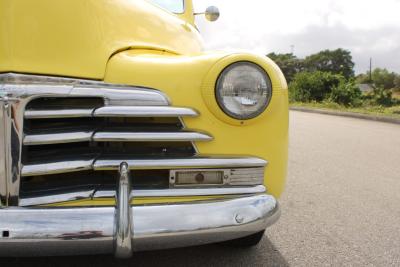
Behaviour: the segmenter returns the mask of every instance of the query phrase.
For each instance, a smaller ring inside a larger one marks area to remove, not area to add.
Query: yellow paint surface
[[[211,134],[215,139],[210,142],[197,142],[196,144],[200,153],[206,154],[246,155],[256,156],[269,161],[265,176],[265,184],[269,192],[278,198],[284,189],[286,173],[288,137],[288,94],[286,82],[279,68],[268,58],[247,53],[211,52],[187,56],[156,52],[149,50],[132,50],[118,53],[110,59],[106,72],[105,81],[115,83],[134,84],[159,89],[168,95],[173,105],[190,107],[198,110],[201,115],[197,117],[184,119],[186,126],[193,129],[203,130]],[[271,79],[273,88],[272,99],[266,111],[257,118],[246,121],[240,121],[231,118],[223,113],[216,102],[214,88],[219,74],[226,66],[238,61],[248,61],[256,63],[266,70]]]
[[[199,54],[202,50],[202,41],[198,32],[192,24],[146,1],[121,0],[0,0],[0,72],[18,72],[44,74],[99,79],[103,79],[108,59],[115,53],[132,48],[143,48],[164,50],[177,54]]]
[[[0,0],[0,72],[19,72],[103,80],[107,82],[149,87],[164,91],[169,97],[173,105],[193,108],[199,111],[200,117],[183,119],[187,127],[208,132],[215,138],[212,142],[196,142],[200,153],[205,154],[244,155],[256,156],[269,161],[265,176],[265,182],[268,192],[279,198],[284,188],[287,160],[288,132],[288,95],[286,82],[281,72],[273,62],[264,56],[258,56],[250,53],[222,52],[203,52],[201,36],[193,25],[193,15],[188,13],[180,18],[165,11],[145,1],[121,0],[37,0],[33,1],[19,0]],[[238,61],[248,61],[253,62],[264,68],[272,80],[273,90],[272,100],[265,112],[255,119],[243,121],[233,119],[223,113],[216,102],[214,88],[219,74],[226,66]],[[192,201],[192,197],[182,198],[145,199],[133,201],[162,201],[169,202]],[[85,205],[111,205],[110,200],[86,200],[74,203]],[[192,6],[192,1],[188,0],[186,4]]]

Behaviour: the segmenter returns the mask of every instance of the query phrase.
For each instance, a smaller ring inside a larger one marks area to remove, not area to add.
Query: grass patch
[[[396,118],[400,118],[400,105],[396,105],[391,107],[377,106],[367,106],[367,105],[359,107],[346,107],[333,102],[323,101],[325,102],[310,102],[306,103],[302,102],[294,102],[290,103],[290,106],[297,107],[305,107],[310,108],[330,110],[350,112],[373,115],[378,116],[382,116]]]

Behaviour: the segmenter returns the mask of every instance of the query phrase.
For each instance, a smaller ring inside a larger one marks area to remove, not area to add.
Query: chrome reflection
[[[193,156],[195,157],[175,158],[161,158],[139,159],[109,158],[99,158],[94,162],[93,167],[96,170],[117,170],[120,162],[124,161],[128,163],[131,169],[163,169],[196,168],[232,168],[255,167],[265,167],[268,162],[262,159],[254,157],[214,156]]]
[[[209,134],[187,130],[185,131],[177,132],[133,132],[111,131],[75,131],[59,133],[28,134],[23,138],[24,145],[36,145],[57,144],[89,141],[98,142],[142,142],[179,142],[210,141],[213,139]]]
[[[6,138],[6,123],[5,119],[4,119],[7,107],[6,107],[5,103],[1,97],[0,100],[0,207],[8,205],[7,204],[7,183],[6,172],[7,174],[6,167],[6,146],[7,142],[5,138]]]
[[[39,119],[60,118],[71,118],[88,117],[92,117],[92,112],[93,114],[94,109],[65,109],[61,110],[60,109],[56,110],[26,110],[24,116],[27,119]]]
[[[276,221],[280,215],[278,203],[273,196],[261,194],[256,196],[232,198],[219,201],[190,203],[170,205],[148,205],[131,207],[131,220],[133,224],[133,231],[132,242],[134,251],[142,250],[170,248],[219,242],[242,237],[261,231]],[[91,208],[9,208],[0,209],[0,231],[8,231],[9,237],[0,237],[0,255],[4,256],[55,255],[85,254],[113,253],[116,224],[114,207]],[[236,219],[238,215],[243,219],[238,223]]]
[[[0,182],[1,190],[0,188],[1,200],[1,205],[18,205],[18,200],[20,181],[20,173],[21,165],[20,160],[21,154],[22,130],[22,121],[23,113],[20,108],[21,104],[19,99],[3,95],[0,89],[0,106],[2,110],[1,115],[1,122],[0,139],[3,139],[0,143],[1,154],[0,165],[1,173]]]
[[[118,189],[116,193],[116,199],[115,222],[116,229],[115,232],[115,256],[118,258],[128,258],[132,256],[132,225],[131,221],[132,215],[132,210],[130,207],[130,197],[131,187],[129,171],[129,167],[127,163],[123,162],[120,166],[119,172],[120,174],[118,186]]]
[[[110,132],[100,131],[93,134],[93,141],[100,142],[110,142],[114,141],[131,142],[147,141],[150,142],[165,142],[202,141],[211,141],[213,138],[209,135],[204,133],[191,131],[186,130],[181,132]]]
[[[257,186],[243,186],[223,188],[196,188],[174,189],[144,190],[131,190],[131,198],[134,196],[138,198],[144,198],[148,197],[151,198],[174,197],[207,196],[211,196],[215,195],[224,196],[229,198],[235,195],[238,196],[252,195],[257,194],[266,193],[266,188],[262,184]],[[31,206],[51,204],[63,202],[67,202],[85,199],[112,198],[116,198],[116,192],[112,190],[84,190],[75,192],[36,197],[20,198],[20,206]]]
[[[18,206],[19,199],[20,174],[32,175],[44,173],[58,173],[92,169],[93,161],[77,160],[70,162],[58,162],[42,163],[32,166],[25,166],[21,172],[21,148],[23,141],[23,127],[24,117],[32,119],[45,118],[103,116],[100,109],[95,115],[95,109],[57,110],[25,110],[28,103],[35,98],[69,97],[98,97],[103,98],[104,108],[103,112],[107,112],[108,107],[122,106],[118,112],[128,112],[119,115],[147,112],[147,116],[154,114],[163,114],[167,116],[174,114],[185,116],[196,116],[197,112],[187,108],[181,108],[169,107],[170,103],[168,97],[158,90],[124,85],[108,84],[103,82],[55,77],[28,75],[8,73],[0,75],[0,125],[0,206]],[[87,132],[76,136],[54,135],[51,140],[46,136],[26,136],[25,144],[50,144],[64,140],[71,142],[88,140]],[[110,116],[116,115],[111,107]]]
[[[45,175],[61,173],[81,171],[82,170],[118,170],[121,162],[126,162],[129,166],[130,169],[168,169],[191,168],[236,168],[265,167],[268,162],[260,158],[252,157],[214,156],[196,156],[190,157],[168,158],[155,157],[146,159],[138,158],[127,158],[126,156],[122,158],[116,157],[109,158],[107,157],[101,157],[89,159],[85,158],[70,160],[65,160],[35,164],[24,165],[22,169],[22,176],[26,176]]]
[[[93,113],[94,117],[118,117],[122,116],[131,117],[176,117],[180,116],[184,117],[188,116],[189,117],[198,116],[198,114],[195,110],[188,108],[178,107],[160,106],[156,107],[124,106],[107,106],[96,109]]]

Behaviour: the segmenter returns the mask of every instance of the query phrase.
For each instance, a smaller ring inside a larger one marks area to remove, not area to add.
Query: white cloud
[[[215,23],[206,22],[203,17],[197,17],[197,23],[206,43],[206,47],[210,49],[224,49],[229,48],[248,49],[265,54],[272,51],[281,53],[290,52],[292,43],[295,47],[295,54],[301,57],[325,49],[334,49],[340,47],[352,51],[356,64],[356,70],[360,72],[365,71],[370,57],[374,58],[375,66],[384,67],[400,72],[400,0],[382,0],[378,1],[348,0],[281,0],[277,1],[251,0],[242,1],[236,0],[194,0],[196,11],[204,10],[209,5],[217,5],[222,13],[220,19]]]

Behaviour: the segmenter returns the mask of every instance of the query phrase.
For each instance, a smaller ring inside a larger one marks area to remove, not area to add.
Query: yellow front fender
[[[105,77],[105,82],[128,84],[149,87],[161,90],[169,96],[173,105],[191,107],[199,111],[201,115],[196,118],[185,118],[184,122],[188,128],[205,130],[214,136],[213,142],[195,143],[201,154],[216,154],[249,155],[265,158],[269,163],[265,175],[265,184],[269,192],[277,198],[282,193],[285,182],[287,159],[288,133],[288,99],[286,82],[279,68],[268,58],[245,53],[226,53],[218,52],[193,55],[174,55],[166,52],[153,50],[128,50],[115,55],[108,61]],[[238,61],[251,61],[263,67],[271,78],[273,89],[272,99],[266,111],[255,119],[243,121],[233,119],[223,113],[219,108],[214,96],[214,87],[219,74],[227,65]]]

